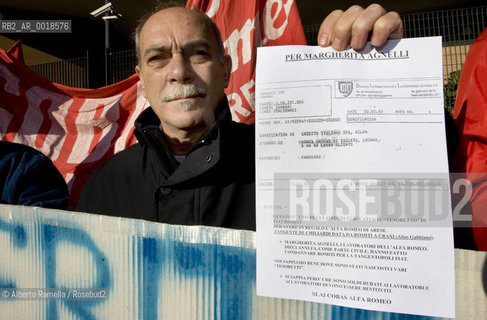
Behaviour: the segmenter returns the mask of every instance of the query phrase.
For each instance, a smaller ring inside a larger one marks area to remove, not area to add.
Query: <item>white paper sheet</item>
[[[441,38],[422,38],[391,41],[379,51],[367,46],[361,53],[353,50],[337,52],[330,48],[299,46],[267,47],[258,49],[256,88],[256,154],[257,234],[257,295],[312,301],[372,310],[446,317],[454,317],[454,258],[447,157],[444,125]]]

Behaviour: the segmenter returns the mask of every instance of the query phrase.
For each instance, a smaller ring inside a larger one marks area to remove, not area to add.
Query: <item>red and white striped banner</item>
[[[67,182],[72,196],[71,206],[74,206],[85,181],[98,167],[114,154],[136,142],[132,132],[135,118],[147,106],[147,102],[139,90],[138,79],[136,75],[116,84],[98,89],[77,89],[53,83],[33,72],[20,61],[0,50],[0,140],[25,144],[35,148],[50,158]]]

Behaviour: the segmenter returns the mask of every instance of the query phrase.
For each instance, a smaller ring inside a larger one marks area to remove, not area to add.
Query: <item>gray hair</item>
[[[180,7],[185,8],[184,4],[180,1],[169,2],[161,3],[157,4],[155,8],[149,12],[145,14],[139,19],[136,27],[133,34],[133,39],[135,43],[135,47],[137,62],[140,68],[141,66],[140,37],[141,31],[143,27],[150,17],[162,10],[174,7]],[[202,11],[198,8],[191,8],[190,10],[194,12],[201,14],[204,18],[206,22],[211,29],[215,37],[218,46],[217,50],[222,62],[225,55],[224,47],[220,31],[216,24]]]

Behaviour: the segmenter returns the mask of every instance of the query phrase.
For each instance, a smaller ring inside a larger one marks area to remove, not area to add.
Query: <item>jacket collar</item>
[[[135,127],[134,133],[137,139],[140,144],[144,144],[147,142],[145,135],[149,131],[156,129],[160,131],[160,120],[155,113],[152,108],[153,107],[148,107],[138,116],[134,123]],[[219,104],[215,113],[215,124],[213,128],[204,136],[202,140],[205,140],[213,135],[215,130],[223,123],[226,123],[232,121],[227,98],[226,99],[226,95]]]
[[[134,133],[140,145],[146,145],[157,154],[162,164],[162,173],[165,178],[165,184],[172,184],[179,183],[199,175],[208,170],[218,163],[220,159],[220,140],[221,128],[227,123],[232,121],[229,109],[228,101],[225,96],[220,103],[216,111],[216,119],[214,127],[194,146],[186,156],[186,158],[180,165],[175,159],[160,128],[160,121],[151,107],[148,108],[141,113],[135,122],[135,128]]]

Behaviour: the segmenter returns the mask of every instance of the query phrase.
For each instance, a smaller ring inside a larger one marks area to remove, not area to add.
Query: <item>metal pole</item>
[[[109,19],[105,19],[105,85],[109,85],[109,66],[108,64],[109,60],[108,58],[110,46],[110,21]],[[104,16],[110,16],[110,12],[106,12]],[[110,0],[105,0],[105,4],[109,4]]]
[[[86,50],[86,88],[91,88],[90,73],[90,67],[91,67],[90,63],[90,59],[89,50]]]

